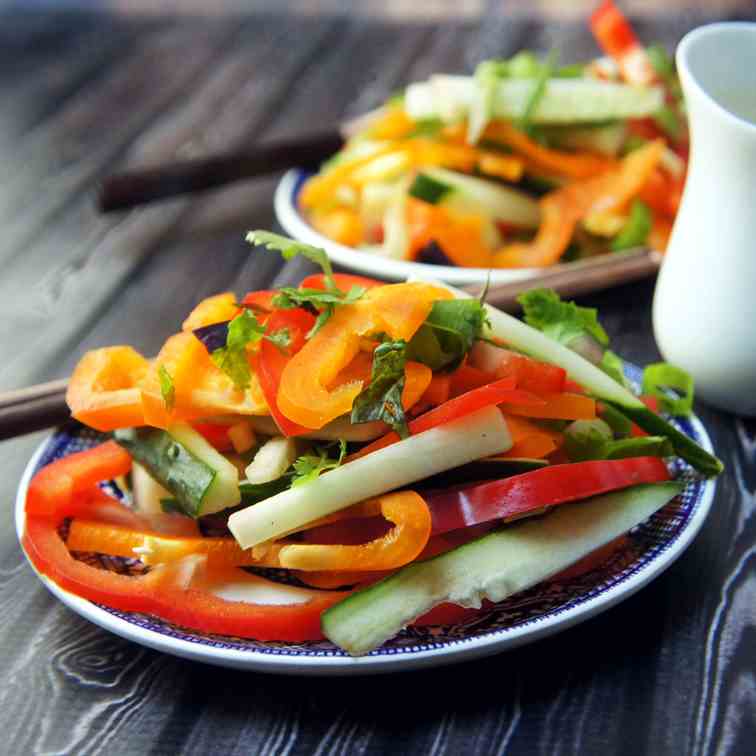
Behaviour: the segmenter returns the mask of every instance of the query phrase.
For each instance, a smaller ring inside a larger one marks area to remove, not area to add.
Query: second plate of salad
[[[561,65],[554,55],[541,58],[526,50],[507,60],[483,60],[472,76],[435,75],[412,85],[354,126],[345,145],[314,174],[291,170],[281,181],[274,201],[279,222],[291,236],[326,249],[335,262],[366,273],[392,279],[425,274],[456,284],[483,281],[490,273],[492,282],[516,281],[555,265],[589,265],[597,256],[642,245],[663,253],[680,199],[687,169],[688,129],[680,88],[671,58],[661,46],[643,47],[616,6],[607,1],[592,15],[591,28],[606,57],[576,65]]]

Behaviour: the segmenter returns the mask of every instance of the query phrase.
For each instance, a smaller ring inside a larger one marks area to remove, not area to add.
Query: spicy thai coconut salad
[[[668,423],[660,412],[690,413],[693,386],[685,373],[663,362],[645,369],[642,397],[633,392],[594,310],[563,301],[550,289],[523,293],[524,322],[443,284],[421,281],[393,284],[333,272],[324,251],[261,230],[247,235],[259,254],[303,255],[323,268],[296,287],[213,296],[199,303],[151,361],[127,345],[86,352],[72,374],[67,399],[75,419],[113,438],[40,469],[29,485],[23,546],[36,568],[64,589],[116,610],[148,613],[193,630],[255,639],[299,642],[326,637],[352,655],[368,653],[411,623],[452,624],[485,600],[498,601],[560,572],[647,518],[681,491],[663,460],[677,455],[708,477],[719,474],[722,463]],[[139,559],[137,575],[104,570],[83,559],[92,554]],[[124,503],[108,494],[114,484],[129,495]]]
[[[436,75],[411,85],[362,122],[341,150],[303,184],[298,202],[309,223],[325,236],[344,245],[392,259],[479,268],[542,267],[642,245],[664,252],[682,191],[687,164],[688,132],[681,92],[673,63],[662,46],[643,47],[618,9],[608,0],[592,15],[591,30],[607,56],[582,65],[560,65],[554,53],[543,60],[526,50],[507,60],[488,60],[479,64],[473,76]]]

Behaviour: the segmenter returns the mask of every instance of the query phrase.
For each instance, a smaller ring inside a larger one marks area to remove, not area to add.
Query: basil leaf
[[[460,364],[474,343],[480,336],[486,319],[484,305],[476,299],[444,300],[435,302],[425,322],[412,338],[408,347],[407,358],[424,363],[434,370],[444,369],[452,370]]]
[[[408,437],[409,431],[402,403],[402,392],[405,384],[406,342],[398,341],[381,343],[374,351],[371,381],[354,400],[351,415],[351,422],[356,424],[379,420],[385,422],[403,438]]]

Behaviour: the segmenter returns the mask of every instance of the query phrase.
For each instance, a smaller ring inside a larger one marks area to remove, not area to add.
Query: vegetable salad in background
[[[508,60],[482,61],[472,77],[439,75],[412,85],[362,122],[343,148],[304,183],[298,200],[310,224],[323,235],[342,244],[393,259],[480,268],[540,267],[646,244],[663,252],[682,193],[687,164],[688,134],[682,97],[673,62],[661,46],[643,48],[620,11],[607,0],[592,14],[591,29],[607,56],[582,65],[560,65],[553,53],[543,61],[527,50]]]
[[[672,499],[683,487],[671,479],[664,458],[678,455],[707,476],[718,475],[722,463],[673,427],[657,412],[690,413],[693,387],[685,373],[663,363],[646,368],[642,398],[634,395],[595,311],[562,300],[549,289],[523,293],[524,322],[450,288],[431,282],[388,284],[334,272],[323,250],[258,230],[248,240],[288,259],[302,254],[323,268],[297,286],[249,293],[239,301],[229,292],[202,300],[152,361],[125,345],[85,353],[73,374],[67,396],[74,417],[114,439],[41,468],[29,485],[23,547],[38,570],[70,592],[115,609],[150,613],[192,630],[265,640],[304,641],[325,636],[353,655],[367,653],[411,623],[448,624],[562,571],[623,534]],[[78,558],[91,553],[139,559],[137,576],[102,570]],[[98,484],[108,480],[126,494],[131,506],[112,498]],[[284,584],[270,579],[271,567],[284,577]]]

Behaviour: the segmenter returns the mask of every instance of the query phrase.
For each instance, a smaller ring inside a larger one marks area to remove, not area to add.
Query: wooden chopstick
[[[105,179],[100,188],[97,200],[98,207],[103,212],[122,210],[159,200],[218,187],[240,180],[271,173],[294,167],[314,167],[341,148],[344,140],[339,131],[332,130],[302,138],[274,142],[255,146],[241,152],[165,164],[151,168],[115,174]]]
[[[563,297],[569,298],[647,277],[654,274],[658,269],[662,257],[657,253],[646,250],[636,250],[623,253],[616,253],[596,258],[585,263],[561,267],[526,280],[491,287],[486,298],[487,302],[507,312],[516,312],[519,308],[516,298],[521,292],[538,287],[549,287],[554,289]],[[0,440],[22,435],[57,425],[69,419],[69,411],[65,401],[67,378],[34,386],[0,393]],[[477,295],[483,287],[469,286],[467,292]]]

